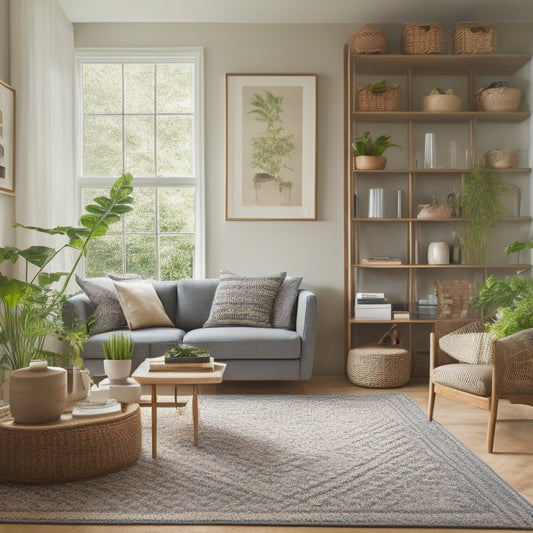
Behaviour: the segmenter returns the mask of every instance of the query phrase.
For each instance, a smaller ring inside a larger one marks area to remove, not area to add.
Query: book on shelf
[[[377,304],[386,303],[387,301],[384,293],[377,292],[373,293],[369,292],[362,292],[360,293],[356,293],[356,302],[359,304]]]
[[[391,311],[392,307],[390,303],[379,304],[362,304],[356,303],[354,310],[354,315],[355,319],[372,320],[391,320]]]
[[[379,257],[372,257],[362,258],[361,264],[376,265],[401,265],[402,263],[401,259],[392,257],[384,256]]]
[[[409,311],[393,311],[393,319],[396,320],[407,320],[410,318],[410,314]]]

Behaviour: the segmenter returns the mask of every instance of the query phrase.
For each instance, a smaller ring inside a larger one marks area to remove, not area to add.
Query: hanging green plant
[[[502,200],[503,196],[512,193],[513,189],[504,179],[502,175],[498,170],[478,167],[473,169],[466,175],[464,189],[462,197],[462,213],[466,220],[463,229],[463,253],[467,263],[472,264],[486,264],[486,256],[492,242],[496,219],[506,216],[507,212]]]

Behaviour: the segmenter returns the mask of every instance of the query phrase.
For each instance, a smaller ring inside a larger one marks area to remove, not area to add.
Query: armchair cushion
[[[451,356],[456,360],[463,363],[478,364],[492,364],[493,341],[489,334],[485,333],[482,320],[468,324],[439,338],[439,345],[442,350]]]
[[[459,363],[457,364],[446,364],[433,369],[432,374],[432,379],[434,383],[479,396],[488,397],[491,395],[492,385],[492,365],[488,364],[469,364]]]

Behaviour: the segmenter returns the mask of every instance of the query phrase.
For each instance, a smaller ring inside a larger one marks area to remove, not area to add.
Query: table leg
[[[193,392],[192,401],[193,399],[192,408],[193,413],[194,435],[194,446],[198,446],[198,385],[194,384],[193,387]]]
[[[157,385],[152,384],[151,397],[151,401],[152,435],[152,458],[156,459],[157,455]]]

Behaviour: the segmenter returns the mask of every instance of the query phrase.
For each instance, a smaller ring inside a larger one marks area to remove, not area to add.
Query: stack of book
[[[355,319],[364,320],[391,320],[391,304],[386,302],[385,293],[357,293],[354,314]]]
[[[369,257],[361,259],[361,264],[385,266],[397,265],[401,265],[402,263],[401,259],[392,257],[384,256],[380,256],[378,257]]]
[[[167,351],[162,359],[154,360],[150,360],[150,371],[184,371],[188,370],[195,371],[214,371],[214,358],[210,356],[209,351],[185,344],[179,344],[179,345]]]

